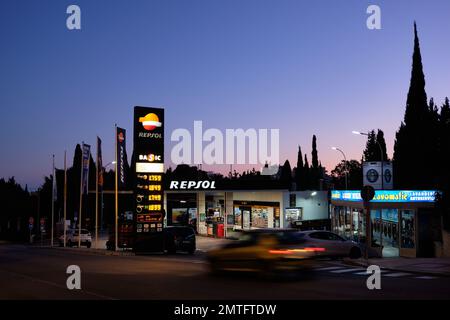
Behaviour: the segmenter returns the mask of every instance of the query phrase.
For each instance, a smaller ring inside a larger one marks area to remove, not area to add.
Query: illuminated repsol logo
[[[176,190],[178,189],[182,190],[197,189],[216,189],[215,185],[215,181],[171,181],[170,185],[170,189],[172,190]]]
[[[152,162],[156,161],[160,162],[162,161],[162,157],[161,155],[149,154],[147,155],[139,155],[139,161],[145,161]]]
[[[150,138],[161,139],[163,134],[159,133],[143,132],[139,132],[138,137],[141,138]]]

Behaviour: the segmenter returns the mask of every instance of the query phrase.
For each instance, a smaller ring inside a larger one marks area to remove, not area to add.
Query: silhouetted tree
[[[286,160],[284,164],[281,168],[280,181],[289,188],[291,187],[292,181],[292,172],[290,164],[288,160]]]
[[[307,184],[307,180],[305,174],[305,169],[304,165],[303,156],[300,145],[298,148],[297,163],[294,177],[297,189],[298,190],[305,190],[306,184]]]
[[[364,161],[377,161],[377,156],[376,158],[377,152],[379,155],[379,148],[376,142],[376,138],[375,131],[373,130],[368,133],[368,134],[365,151],[364,149],[363,154]]]
[[[319,166],[318,156],[317,147],[317,140],[315,135],[313,135],[312,142],[312,167],[313,169],[317,169]]]
[[[413,189],[415,188],[426,189],[436,187],[434,173],[434,169],[430,162],[430,157],[436,154],[437,143],[438,139],[433,128],[439,124],[433,122],[434,117],[427,102],[427,95],[425,89],[425,79],[416,24],[414,22],[414,48],[410,86],[407,98],[404,120],[396,134],[396,139],[394,147],[394,171],[395,177],[394,182],[397,188]]]
[[[351,160],[346,162],[343,160],[331,171],[331,175],[335,190],[336,189],[345,189],[345,171],[347,168],[347,179],[348,189],[356,190],[360,190],[362,187],[362,166],[360,162],[356,160]]]

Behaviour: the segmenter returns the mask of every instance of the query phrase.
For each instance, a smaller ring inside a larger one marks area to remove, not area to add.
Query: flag
[[[104,183],[103,176],[103,172],[102,157],[102,153],[101,146],[102,142],[100,138],[98,136],[97,139],[97,159],[96,164],[97,162],[98,179],[98,183],[99,191],[101,192],[103,188],[103,181]]]
[[[125,189],[126,187],[126,174],[125,170],[126,156],[126,130],[122,128],[117,127],[116,136],[117,141],[116,142],[117,148],[116,152],[117,156],[117,160],[118,180],[118,188],[121,189]]]
[[[88,194],[88,184],[89,170],[90,150],[90,145],[84,144],[83,142],[82,149],[82,193],[84,194]]]

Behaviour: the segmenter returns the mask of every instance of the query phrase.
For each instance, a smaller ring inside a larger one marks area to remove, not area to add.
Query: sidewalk
[[[450,277],[450,258],[404,258],[399,257],[395,258],[386,258],[370,259],[367,261],[364,259],[349,259],[347,258],[343,260],[346,264],[366,267],[370,265],[378,265],[381,269],[403,272],[418,273],[416,274],[436,275]]]
[[[106,250],[106,239],[99,239],[99,242],[97,248],[95,248],[95,240],[91,248],[81,247],[82,248],[74,247],[61,247],[55,244],[52,249],[62,252],[66,252],[70,253],[86,255],[100,255],[123,256],[132,256],[136,254],[130,250],[126,251],[122,250],[118,251],[114,251]],[[196,238],[197,253],[204,253],[210,250],[218,247],[235,240],[223,239],[215,238],[197,235]],[[39,248],[50,249],[50,240],[45,240],[41,246],[40,242],[33,243],[32,247]]]

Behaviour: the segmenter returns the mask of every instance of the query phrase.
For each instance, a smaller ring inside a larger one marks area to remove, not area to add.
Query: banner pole
[[[66,229],[67,209],[67,174],[66,155],[66,151],[64,151],[64,205],[63,203],[64,209],[64,214],[63,229],[64,235],[63,239],[64,243],[63,246],[66,247]]]
[[[118,249],[118,155],[117,150],[118,146],[117,125],[116,123],[115,126],[115,251],[119,250]]]
[[[95,204],[96,202],[95,213],[95,248],[98,248],[98,190],[99,192],[98,187],[99,180],[98,182],[99,168],[99,143],[98,139],[99,139],[97,136],[97,152],[96,171],[96,199]]]
[[[84,142],[82,142],[81,155],[81,163],[80,168],[81,166],[80,175],[80,197],[79,208],[78,221],[79,225],[78,230],[78,246],[80,249],[81,245],[81,235],[82,207],[83,186],[83,158],[84,146]]]
[[[52,200],[51,215],[52,213],[51,222],[51,247],[53,247],[54,241],[54,214],[55,194],[55,185],[56,181],[55,172],[55,155],[52,155]]]

